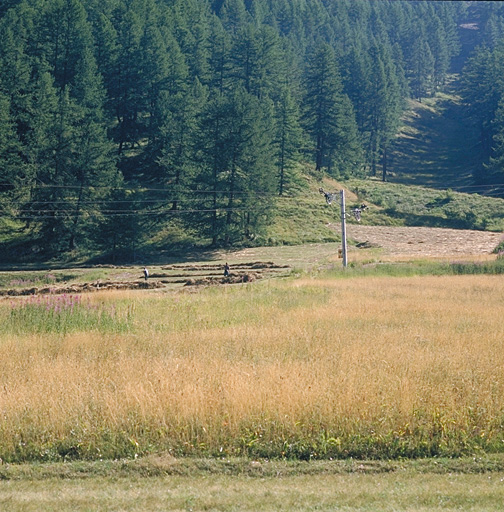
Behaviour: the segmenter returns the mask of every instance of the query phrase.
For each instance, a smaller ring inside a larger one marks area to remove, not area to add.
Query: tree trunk
[[[75,249],[75,238],[78,221],[82,199],[83,191],[83,182],[81,182],[79,192],[79,194],[76,207],[70,236],[69,245],[68,247],[70,251]]]
[[[382,163],[382,181],[385,182],[387,181],[387,148],[384,148],[383,152]]]

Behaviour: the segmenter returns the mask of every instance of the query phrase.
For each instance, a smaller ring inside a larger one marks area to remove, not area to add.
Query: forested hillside
[[[261,242],[275,216],[276,199],[302,195],[306,178],[387,177],[387,164],[408,98],[421,100],[442,90],[450,73],[462,68],[463,99],[482,136],[475,181],[498,184],[504,181],[504,2],[464,2],[333,0],[12,0],[0,2],[0,239],[19,260],[80,250],[114,256],[128,254],[148,241],[226,246]],[[474,24],[474,43],[469,48],[460,41],[460,27]]]

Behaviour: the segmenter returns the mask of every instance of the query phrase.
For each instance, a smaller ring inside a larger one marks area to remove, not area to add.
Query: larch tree
[[[352,104],[343,90],[342,80],[339,71],[334,52],[328,44],[321,44],[314,51],[310,57],[306,72],[306,88],[304,120],[307,131],[310,135],[312,140],[316,172],[320,173],[324,169],[331,169],[335,175],[357,169],[361,163],[361,149],[355,115]]]

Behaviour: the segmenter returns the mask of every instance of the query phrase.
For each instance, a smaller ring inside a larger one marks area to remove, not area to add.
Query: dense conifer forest
[[[387,179],[388,157],[408,98],[424,99],[443,89],[451,72],[460,73],[463,100],[480,131],[479,163],[473,177],[476,183],[502,183],[504,167],[504,2],[347,0],[6,0],[0,2],[0,231],[3,245],[16,241],[19,259],[84,250],[112,256],[127,254],[148,240],[169,232],[174,244],[191,239],[213,247],[258,243],[273,218],[278,197],[294,197],[303,189],[306,173],[316,179],[327,175],[339,180],[355,177]],[[474,42],[468,47],[460,41],[460,26],[472,30]]]

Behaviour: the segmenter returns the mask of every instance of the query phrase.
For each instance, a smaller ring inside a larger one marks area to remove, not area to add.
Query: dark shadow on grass
[[[387,209],[383,211],[387,216],[393,219],[401,220],[405,226],[412,227],[431,227],[457,229],[483,230],[484,229],[475,225],[472,218],[444,218],[439,216],[429,215],[420,215],[409,213],[400,212],[392,209]]]
[[[421,102],[410,102],[410,109],[405,115],[403,129],[391,148],[390,167],[392,174],[387,181],[395,183],[441,189],[450,188],[456,189],[473,184],[473,174],[478,164],[479,147],[477,130],[467,117],[466,109],[457,95],[458,76],[454,75],[454,79],[447,87],[447,93]]]

